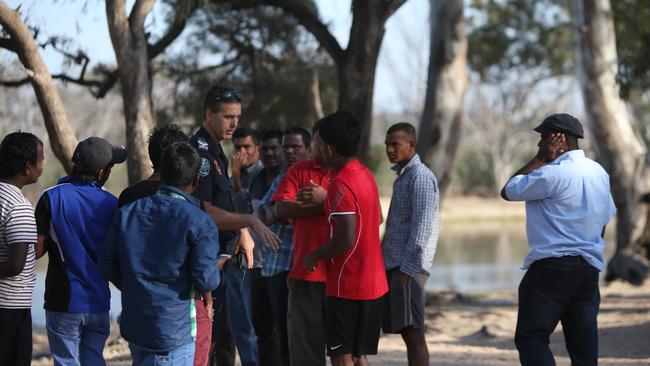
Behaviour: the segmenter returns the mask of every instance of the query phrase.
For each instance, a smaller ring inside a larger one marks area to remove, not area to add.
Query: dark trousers
[[[235,361],[236,351],[234,341],[232,337],[228,323],[228,318],[226,306],[225,291],[225,282],[222,270],[221,275],[221,280],[218,288],[213,291],[213,301],[214,315],[212,327],[212,341],[215,345],[211,357],[211,366],[235,366]]]
[[[251,283],[251,294],[253,315],[253,325],[258,338],[258,346],[260,366],[273,366],[280,365],[281,361],[280,342],[279,335],[275,327],[273,314],[268,289],[268,282],[262,277],[260,267],[249,271]]]
[[[27,366],[31,364],[32,352],[32,332],[31,309],[0,309],[0,324],[3,328],[0,332],[0,365],[6,365]]]
[[[290,362],[288,343],[287,318],[288,308],[288,292],[287,281],[288,271],[285,271],[266,278],[268,293],[275,326],[279,335],[280,340],[281,360],[283,366],[289,366]]]
[[[534,262],[527,271],[519,286],[519,308],[515,339],[515,343],[519,353],[521,364],[526,366],[533,365],[556,365],[549,347],[549,338],[558,323],[562,323],[566,346],[573,366],[597,365],[598,351],[597,316],[599,308],[600,296],[598,285],[598,270],[589,264],[581,256],[567,256],[559,258],[548,258]]]

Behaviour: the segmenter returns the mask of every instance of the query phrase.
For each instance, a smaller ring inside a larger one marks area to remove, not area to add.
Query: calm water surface
[[[429,291],[452,290],[463,292],[485,291],[516,288],[524,274],[521,266],[528,251],[525,233],[525,224],[523,220],[510,222],[443,223],[440,239],[429,278],[426,286]],[[37,281],[33,299],[32,313],[34,325],[42,327],[45,323],[45,316],[43,308],[44,284],[47,259],[37,261]],[[111,317],[115,318],[121,310],[119,291],[111,286]],[[609,258],[614,248],[612,229],[607,234],[606,258]]]

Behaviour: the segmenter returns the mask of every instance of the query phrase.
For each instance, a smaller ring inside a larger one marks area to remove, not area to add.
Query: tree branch
[[[336,39],[325,24],[320,20],[317,13],[302,0],[211,0],[216,4],[229,4],[234,9],[244,9],[262,5],[270,5],[281,9],[295,18],[308,31],[316,38],[319,43],[337,63],[338,63],[345,53]]]
[[[165,33],[157,42],[152,45],[149,45],[148,50],[149,59],[152,59],[159,55],[178,38],[184,29],[189,18],[199,7],[199,0],[192,0],[188,6],[188,7],[179,11],[175,11],[175,18],[168,27]]]
[[[155,0],[136,0],[134,5],[129,16],[129,25],[132,31],[144,28],[144,23],[147,16],[150,12],[153,7]]]

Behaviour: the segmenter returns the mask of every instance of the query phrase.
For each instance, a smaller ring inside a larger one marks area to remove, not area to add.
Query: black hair
[[[18,131],[7,135],[5,137],[0,145],[0,178],[12,178],[24,171],[28,163],[36,164],[38,152],[38,145],[43,146],[42,142],[38,137],[31,133]]]
[[[162,181],[168,184],[179,188],[189,186],[197,175],[201,163],[201,159],[196,149],[186,142],[176,142],[164,149],[161,158],[161,163],[160,174]]]
[[[204,99],[203,106],[203,111],[209,109],[215,112],[219,110],[219,103],[241,103],[242,99],[239,93],[235,88],[227,86],[220,85],[216,85],[211,87],[206,94]]]
[[[319,119],[321,120],[316,121],[313,127],[312,128],[312,135],[314,135],[319,132],[319,130],[322,125],[324,119]]]
[[[170,124],[165,126],[155,128],[150,132],[148,140],[148,152],[154,171],[159,171],[162,152],[166,147],[174,143],[187,141],[187,137],[180,127],[174,124]]]
[[[251,128],[245,127],[238,127],[234,132],[232,136],[232,140],[234,141],[236,139],[240,138],[251,137],[255,145],[259,145],[259,132]]]
[[[280,129],[274,128],[269,128],[271,129],[266,129],[261,132],[260,137],[260,141],[264,142],[273,139],[278,139],[279,142],[281,142],[283,134],[283,133]]]
[[[296,126],[291,126],[286,129],[283,134],[286,136],[291,135],[300,135],[302,136],[302,140],[305,147],[308,148],[311,146],[311,142],[312,138],[311,133],[306,129],[302,127]]]
[[[344,111],[337,111],[321,119],[322,122],[319,127],[318,132],[325,144],[332,146],[337,150],[339,154],[345,157],[354,157],[357,153],[361,132],[359,125],[355,117],[350,112]]]
[[[400,123],[392,124],[387,131],[387,135],[389,135],[396,132],[403,132],[410,138],[414,141],[416,141],[416,131],[414,126],[409,123],[405,122],[398,122]]]

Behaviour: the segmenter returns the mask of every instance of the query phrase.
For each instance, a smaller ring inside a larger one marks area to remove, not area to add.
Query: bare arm
[[[217,225],[220,230],[236,230],[249,227],[259,235],[264,241],[267,244],[276,250],[278,249],[281,242],[279,238],[260,220],[255,216],[247,214],[241,214],[233,213],[212,205],[209,201],[202,201],[205,210]],[[241,248],[245,250],[247,248]]]
[[[334,216],[335,225],[336,229],[331,239],[324,245],[306,255],[304,259],[305,267],[310,270],[314,271],[319,260],[331,258],[341,255],[354,246],[356,237],[356,216],[352,214],[346,215],[338,215]]]
[[[38,235],[37,240],[37,242],[35,246],[35,255],[36,259],[40,259],[46,252],[47,254],[47,248],[46,241],[47,237],[43,235]]]
[[[19,243],[15,244],[8,245],[7,261],[0,263],[0,279],[2,279],[15,276],[19,274],[23,271],[25,265],[28,249],[30,244],[26,243]]]
[[[275,203],[274,210],[276,217],[282,219],[289,219],[302,218],[319,214],[323,213],[323,204],[305,204],[298,201],[279,201]]]

